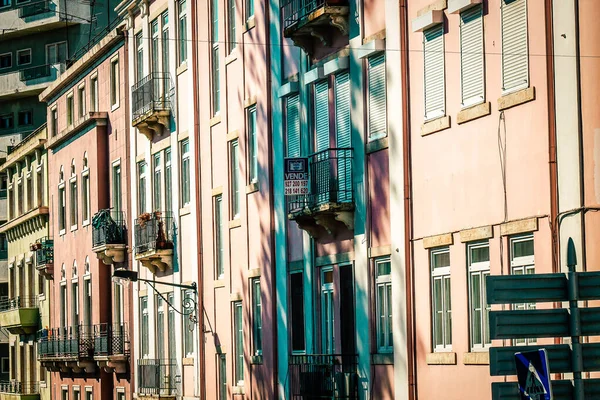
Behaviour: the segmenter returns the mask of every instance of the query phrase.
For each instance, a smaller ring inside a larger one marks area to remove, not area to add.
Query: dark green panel
[[[583,363],[583,370],[590,372],[596,371],[600,371],[600,343],[586,343],[582,345]]]
[[[515,382],[502,382],[500,383],[492,383],[492,400],[521,400],[518,389],[518,384]],[[556,381],[552,381],[553,400],[572,400],[572,383],[568,380],[560,380]],[[586,395],[586,400],[595,398],[593,397],[589,397]]]
[[[569,345],[564,344],[562,345],[548,345],[526,346],[495,347],[490,348],[489,354],[490,360],[490,376],[516,375],[516,371],[514,354],[518,352],[538,350],[543,348],[547,350],[550,369],[551,373],[557,373],[570,372],[572,368],[571,357],[571,350]]]
[[[600,399],[600,379],[588,379],[584,380],[584,388],[585,398],[586,400],[590,399]]]
[[[600,307],[593,307],[591,308],[581,308],[579,309],[581,321],[581,335],[600,335]]]
[[[490,334],[492,339],[542,338],[547,337],[564,337],[569,336],[569,315],[567,309],[552,309],[548,310],[521,310],[499,311],[491,311],[489,316],[490,328]]]
[[[600,272],[582,272],[577,275],[578,282],[579,300],[589,300],[600,299]]]
[[[488,304],[526,303],[529,302],[545,302],[564,301],[568,300],[567,281],[565,274],[536,274],[534,275],[516,275],[488,276],[486,282],[487,298]]]

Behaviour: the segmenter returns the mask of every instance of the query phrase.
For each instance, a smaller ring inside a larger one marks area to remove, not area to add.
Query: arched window
[[[76,278],[78,276],[77,271],[77,263],[74,259],[72,271],[72,278]]]
[[[61,267],[61,280],[66,280],[66,268],[64,262]]]

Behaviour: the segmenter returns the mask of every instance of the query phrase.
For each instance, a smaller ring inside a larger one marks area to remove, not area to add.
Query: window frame
[[[243,311],[243,305],[242,301],[232,301],[233,327],[234,368],[234,378],[235,386],[244,386],[245,359],[244,358]]]
[[[149,336],[150,328],[149,312],[148,301],[148,296],[139,296],[139,307],[140,329],[140,354],[142,359],[148,359],[150,355]],[[144,333],[144,329],[147,331]],[[146,336],[144,339],[144,334]]]
[[[21,66],[30,65],[32,62],[32,49],[30,48],[24,48],[26,49],[17,50],[16,53],[17,66]],[[25,63],[21,63],[20,60],[21,53],[25,53],[23,52],[28,52],[29,56],[29,62]]]
[[[0,115],[0,121],[5,120],[9,121],[8,126],[6,127],[2,127],[1,123],[0,125],[0,129],[14,129],[14,113],[10,112],[12,113],[8,113]]]
[[[138,197],[137,202],[138,210],[138,214],[141,214],[147,212],[147,168],[147,164],[145,160],[141,160],[136,163],[137,167],[138,185]],[[144,166],[143,171],[141,170]]]
[[[533,233],[527,233],[523,234],[515,235],[508,238],[509,245],[510,275],[535,274],[535,242]],[[533,245],[534,254],[526,256],[514,257],[514,251],[513,247],[515,243],[525,242],[527,241],[531,241]],[[537,308],[536,303],[518,303],[510,305],[512,310],[534,310]],[[511,340],[513,345],[528,345],[537,343],[536,338],[520,338]]]
[[[25,110],[19,110],[17,114],[17,125],[20,126],[29,126],[33,125],[33,109],[29,109]],[[21,115],[26,115],[29,114],[29,123],[21,123]]]
[[[81,119],[85,118],[86,110],[86,99],[87,101],[86,92],[86,87],[84,82],[77,87],[78,107],[78,117]]]
[[[74,91],[72,91],[67,94],[66,99],[66,107],[67,127],[71,129],[74,125],[75,119],[75,114],[74,116],[75,111],[74,96]]]
[[[483,4],[479,3],[460,12],[459,17],[459,39],[460,61],[460,81],[461,103],[461,109],[466,109],[485,102],[486,85],[485,84],[485,43],[484,36],[485,38]],[[465,23],[464,25],[463,17],[464,13],[474,11],[475,9],[479,9],[479,16],[481,27],[481,34],[479,39],[481,43],[482,54],[481,55],[481,68],[482,72],[481,93],[480,97],[476,96],[464,98],[464,75],[463,71],[464,67],[463,63],[464,61],[462,56],[463,50],[463,36]]]
[[[69,206],[70,224],[70,228],[72,232],[78,228],[79,218],[79,205],[77,181],[77,176],[75,175],[69,179]]]
[[[486,276],[490,276],[489,240],[474,242],[467,244],[467,273],[469,316],[469,343],[471,351],[487,351],[491,345],[491,340],[486,344],[486,337],[489,336],[487,321],[489,321],[489,313],[491,306],[487,304],[486,293]],[[480,284],[478,293],[481,311],[480,326],[475,328],[474,324],[474,316],[475,308],[473,304],[473,276],[478,274]],[[472,250],[488,247],[488,261],[472,262]],[[479,334],[481,338],[481,343],[474,343],[474,333],[475,329],[480,329]]]
[[[448,352],[452,351],[452,321],[451,317],[452,312],[451,299],[451,261],[449,260],[450,265],[439,267],[434,266],[434,256],[447,253],[450,258],[450,247],[441,247],[430,249],[430,268],[431,312],[431,321],[432,347],[434,352]],[[435,289],[435,280],[441,280],[440,288],[441,292],[440,296],[441,302],[441,332],[442,344],[438,345],[436,342],[436,332],[437,326],[436,322]],[[446,331],[446,325],[449,316],[450,343],[446,343],[447,332]],[[445,284],[448,279],[450,286],[450,293],[446,293]],[[450,297],[450,308],[448,309],[445,303],[446,296]]]
[[[392,289],[391,266],[391,259],[388,255],[374,259],[375,279],[375,292],[376,302],[375,300],[377,322],[376,325],[376,342],[377,352],[382,354],[389,353],[393,353],[393,323],[392,319],[393,311],[393,299],[387,295]],[[387,262],[390,266],[390,270],[389,274],[379,274],[379,266]],[[382,346],[380,339],[383,334],[385,344]],[[384,293],[383,298],[380,295],[380,288],[383,288]],[[383,315],[383,322],[381,318]]]
[[[263,356],[262,313],[261,283],[260,278],[252,278],[250,284],[251,288],[252,302],[252,344],[253,356]]]
[[[241,214],[241,181],[239,163],[239,139],[234,139],[229,142],[229,169],[230,185],[229,192],[231,201],[230,202],[230,210],[231,220],[239,219]]]
[[[0,55],[0,59],[5,56],[9,56],[10,64],[9,66],[4,67],[0,67],[0,70],[7,70],[13,68],[13,57],[12,52],[7,52],[5,53],[1,53]]]
[[[162,163],[161,152],[157,152],[152,155],[153,176],[152,177],[152,199],[153,205],[152,209],[155,211],[162,211],[162,176],[163,172]]]
[[[109,94],[109,98],[111,107],[111,111],[113,111],[119,107],[120,101],[120,66],[119,57],[117,56],[110,60],[110,78],[109,85],[110,83]]]
[[[248,164],[248,184],[254,184],[258,183],[259,177],[259,162],[258,158],[259,154],[258,145],[258,137],[257,108],[255,104],[247,108],[246,112],[247,116],[247,122]]]
[[[387,102],[388,98],[387,91],[387,77],[386,68],[387,58],[385,52],[378,52],[366,58],[366,62],[367,66],[366,71],[367,77],[366,81],[367,95],[367,120],[368,140],[371,141],[383,138],[388,136],[388,126],[387,122],[388,112]],[[383,57],[383,71],[384,99],[383,101],[385,118],[385,130],[382,132],[378,132],[372,133],[371,130],[372,126],[371,121],[371,111],[373,107],[372,100],[374,99],[371,95],[372,90],[371,85],[372,66],[372,61],[379,57]]]
[[[444,23],[434,25],[423,32],[423,52],[424,56],[423,73],[423,102],[424,100],[423,108],[424,122],[428,122],[445,116],[447,115],[446,92],[446,79],[445,56]],[[443,70],[442,75],[442,86],[443,96],[442,94],[443,109],[434,111],[428,114],[427,109],[427,61],[426,57],[427,53],[426,44],[426,32],[434,30],[435,29],[441,29],[442,53],[442,66]]]
[[[90,186],[90,173],[89,166],[85,165],[81,173],[81,179],[82,183],[81,187],[82,195],[82,226],[90,225],[91,221],[91,200],[90,193],[91,195]]]
[[[506,3],[506,0],[501,0],[500,9],[500,46],[501,53],[500,77],[501,79],[500,84],[502,96],[504,96],[531,87],[530,65],[529,58],[530,54],[529,47],[529,8],[526,0],[514,0],[517,1],[525,1],[525,24],[526,40],[527,54],[525,59],[527,72],[527,82],[509,89],[504,89],[504,47],[502,29],[504,18],[504,7]]]
[[[89,107],[91,112],[97,112],[99,108],[98,98],[99,90],[98,76],[98,72],[96,71],[91,75],[90,80],[90,107]]]
[[[180,155],[181,159],[180,174],[181,200],[181,208],[191,205],[191,196],[192,192],[191,187],[192,182],[191,173],[191,169],[190,142],[189,137],[180,141]]]
[[[225,275],[225,260],[224,231],[223,198],[222,194],[214,196],[213,203],[214,208],[215,250],[215,267],[216,265],[215,275],[217,280],[224,279]]]
[[[187,64],[188,49],[187,48],[187,31],[188,27],[187,18],[187,0],[178,0],[177,4],[178,18],[178,27],[177,31],[178,35],[178,65],[183,66],[181,65]],[[183,10],[182,9],[182,4],[184,5]],[[184,25],[182,28],[182,24]]]

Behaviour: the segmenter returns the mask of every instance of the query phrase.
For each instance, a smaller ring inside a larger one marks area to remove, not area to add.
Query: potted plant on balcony
[[[146,223],[152,218],[152,215],[149,213],[143,213],[138,216],[138,222],[140,226],[141,227],[145,227]]]

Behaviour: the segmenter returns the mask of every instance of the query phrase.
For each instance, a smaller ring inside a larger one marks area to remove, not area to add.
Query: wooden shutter
[[[461,88],[462,106],[480,103],[484,100],[484,79],[483,28],[482,5],[480,4],[465,11],[460,14],[460,34],[461,56]]]
[[[386,87],[385,64],[385,53],[380,53],[368,59],[368,111],[369,131],[368,133],[370,138],[376,138],[385,136],[387,128],[386,109]]]
[[[314,85],[315,107],[315,133],[316,137],[315,144],[315,151],[318,152],[329,148],[329,124],[328,91],[328,80],[321,80]]]
[[[524,88],[528,86],[528,59],[527,36],[527,4],[526,0],[502,0],[502,8],[501,12],[502,16],[501,26],[502,40],[502,87],[503,91],[515,90],[520,88]]]
[[[299,94],[287,97],[286,104],[286,122],[287,144],[287,157],[298,157],[301,155],[300,126],[299,101]]]
[[[425,118],[430,119],[439,117],[445,115],[445,100],[444,57],[443,24],[439,24],[425,31],[424,32],[424,83],[425,91],[424,95],[425,99]]]
[[[336,121],[336,147],[341,148],[351,148],[351,134],[350,111],[351,106],[350,91],[350,81],[348,71],[335,75],[335,99]]]

